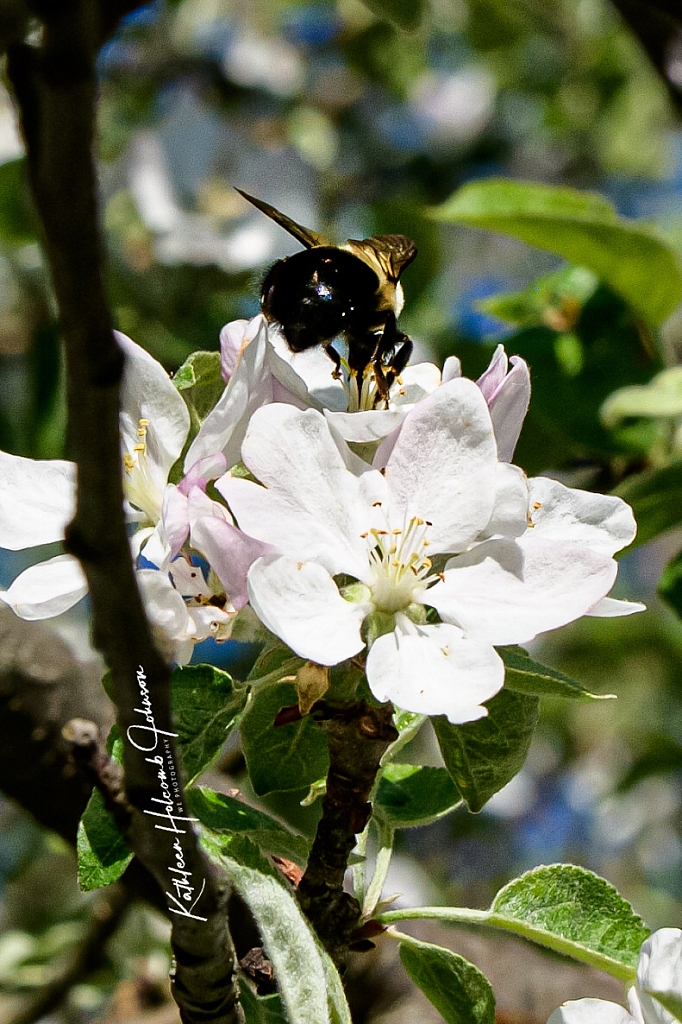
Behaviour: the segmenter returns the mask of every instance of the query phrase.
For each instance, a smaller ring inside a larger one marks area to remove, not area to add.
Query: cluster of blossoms
[[[642,944],[637,972],[636,982],[627,992],[628,1010],[615,1003],[594,998],[587,998],[565,1003],[551,1014],[547,1024],[676,1024],[682,1010],[682,930],[671,928],[663,928],[654,933]],[[664,1007],[663,1003],[675,1008],[675,1015]]]
[[[366,652],[367,681],[376,697],[417,713],[445,715],[456,724],[485,716],[484,704],[503,686],[504,666],[494,646],[522,643],[584,615],[623,615],[643,607],[607,597],[617,574],[613,554],[634,539],[635,525],[631,510],[620,498],[571,489],[545,477],[529,480],[511,461],[529,401],[530,383],[527,364],[499,348],[479,381],[464,379],[457,359],[448,358],[442,371],[428,363],[408,367],[392,388],[388,409],[375,409],[371,375],[360,384],[331,378],[329,357],[319,348],[291,355],[277,327],[260,317],[228,324],[221,333],[221,370],[226,388],[186,450],[191,420],[183,398],[159,363],[126,337],[117,335],[127,358],[120,425],[127,514],[139,581],[151,619],[179,664],[190,659],[195,644],[208,637],[228,639],[238,613],[249,604],[262,624],[304,659],[330,666]],[[12,550],[61,540],[75,505],[75,467],[64,461],[39,462],[0,453],[0,541]],[[59,615],[85,595],[87,585],[76,559],[64,553],[24,571],[0,597],[24,619]]]

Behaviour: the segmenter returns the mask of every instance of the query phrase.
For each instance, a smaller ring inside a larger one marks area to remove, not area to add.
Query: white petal
[[[491,645],[467,639],[457,627],[445,624],[416,627],[403,616],[399,616],[394,632],[377,638],[367,657],[367,679],[373,694],[381,701],[391,700],[399,707],[421,714],[432,715],[446,715],[452,723],[459,724],[486,716],[487,711],[481,702],[492,698],[504,684],[504,665]]]
[[[426,395],[434,391],[441,383],[441,371],[434,363],[425,362],[407,366],[402,372],[399,379],[391,389],[390,401],[397,406],[411,405],[419,401]]]
[[[163,647],[169,647],[168,654],[175,660],[187,661],[192,656],[187,644],[192,642],[193,623],[188,613],[187,607],[182,597],[173,586],[166,572],[154,570],[137,570],[136,577],[147,615]]]
[[[275,545],[295,558],[322,560],[331,573],[344,571],[357,576],[367,570],[366,544],[360,537],[368,529],[367,511],[360,499],[360,479],[348,470],[323,416],[315,410],[300,411],[291,406],[275,404],[259,410],[252,416],[242,450],[243,460],[252,473],[269,489],[260,495],[242,485],[247,482],[223,477],[215,486],[226,498],[241,528],[250,535]]]
[[[676,1019],[654,998],[657,993],[682,999],[682,931],[674,928],[664,928],[658,930],[642,944],[637,973],[636,990],[646,1024],[672,1024]]]
[[[511,359],[512,368],[489,401],[491,416],[498,446],[498,456],[501,461],[511,461],[530,402],[530,375],[528,367],[524,360],[515,355]]]
[[[385,410],[366,410],[350,413],[325,410],[325,415],[329,423],[335,426],[347,441],[362,443],[375,442],[381,440],[402,423],[408,410],[404,408]]]
[[[305,407],[326,408],[344,412],[347,407],[347,396],[342,381],[333,378],[334,364],[322,346],[316,346],[299,353],[291,352],[281,331],[271,329],[268,357],[268,364],[272,373],[283,386]]]
[[[583,615],[611,590],[618,567],[612,559],[588,549],[539,541],[525,545],[527,535],[517,541],[499,540],[487,541],[465,554],[450,560],[446,566],[444,580],[422,594],[422,602],[436,608],[443,619],[461,626],[467,634],[500,645],[527,642],[538,634],[565,624]]]
[[[461,376],[462,374],[461,362],[457,356],[449,356],[445,361],[442,372],[441,383],[445,383],[450,380]]]
[[[385,474],[395,503],[408,517],[417,516],[432,522],[429,537],[433,552],[462,550],[484,530],[492,513],[495,493],[497,454],[489,412],[483,396],[474,383],[464,378],[457,378],[443,385],[416,405],[406,417],[385,468]]]
[[[566,487],[557,481],[542,477],[530,479],[530,497],[533,534],[546,540],[555,540],[564,543],[578,543],[601,553],[611,555],[631,542],[636,535],[636,525],[631,508],[619,497],[612,495],[604,495]]]
[[[186,441],[190,423],[189,413],[184,400],[164,369],[151,355],[120,332],[113,332],[126,357],[126,363],[122,382],[120,424],[123,450],[132,454],[134,446],[139,442],[138,431],[140,418],[149,421],[146,432],[147,465],[159,491],[165,486],[170,469],[178,458]]]
[[[358,653],[364,645],[360,633],[360,627],[368,609],[365,605],[351,603],[342,598],[332,578],[321,566],[311,562],[296,562],[287,558],[270,555],[256,560],[249,573],[249,594],[252,607],[264,625],[279,637],[300,656],[324,665],[333,665]]]
[[[249,419],[253,411],[272,400],[272,378],[267,368],[267,323],[264,317],[260,316],[250,323],[256,328],[256,334],[244,350],[227,387],[202,424],[200,430],[190,445],[184,461],[185,472],[190,471],[196,461],[221,451],[226,457],[226,465],[230,467],[239,461],[241,447]]]
[[[29,620],[49,618],[59,615],[73,606],[87,593],[88,588],[86,579],[77,559],[70,555],[59,555],[49,560],[35,564],[20,574],[6,591],[0,593],[0,600],[9,605],[19,617]]]
[[[0,547],[15,550],[65,539],[63,532],[75,513],[75,464],[61,460],[34,460],[0,452]]]
[[[628,615],[638,612],[646,611],[646,605],[641,603],[615,599],[608,597],[604,597],[585,613],[594,617],[612,617]]]
[[[496,469],[496,482],[495,503],[490,521],[485,529],[485,536],[491,537],[497,535],[512,539],[520,536],[527,531],[529,500],[529,490],[528,481],[522,470],[510,463],[498,462]]]
[[[614,1003],[594,998],[587,998],[565,1003],[551,1014],[546,1024],[632,1024],[636,1020],[624,1008]]]

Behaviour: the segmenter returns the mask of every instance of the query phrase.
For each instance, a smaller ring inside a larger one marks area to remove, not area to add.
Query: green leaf
[[[521,327],[527,327],[545,325],[562,332],[573,326],[582,306],[594,293],[598,285],[598,277],[585,267],[569,265],[535,280],[522,291],[501,293],[478,301],[476,307],[488,314]]]
[[[208,664],[177,668],[172,672],[171,689],[171,698],[174,726],[178,736],[177,742],[188,784],[204,771],[218,755],[228,734],[238,725],[248,697],[248,688],[235,683],[227,673]]]
[[[650,470],[627,479],[614,492],[631,505],[638,525],[638,532],[635,540],[626,551],[645,543],[663,533],[682,524],[682,461],[677,461],[663,468]]]
[[[261,997],[256,996],[244,981],[240,981],[240,1005],[243,1011],[245,1024],[287,1024],[287,1020],[279,993]]]
[[[173,376],[173,382],[182,395],[190,410],[200,423],[204,420],[222,394],[226,385],[220,373],[220,353],[216,351],[196,351],[191,354]]]
[[[378,788],[375,803],[375,813],[394,828],[405,828],[428,824],[447,814],[462,803],[460,795],[447,770],[442,768],[402,764],[388,764],[385,769]]]
[[[363,0],[363,2],[372,12],[380,17],[392,22],[406,31],[414,31],[422,22],[426,8],[426,0]]]
[[[612,205],[601,196],[560,187],[501,179],[492,179],[466,185],[432,213],[435,219],[463,224],[510,235],[564,257],[591,270],[623,296],[644,319],[654,326],[663,322],[676,308],[682,298],[682,280],[678,258],[672,246],[651,226],[618,217]]]
[[[520,927],[519,932],[543,943],[542,933],[564,939],[586,950],[593,951],[635,971],[638,963],[640,946],[651,933],[629,904],[608,881],[583,868],[570,865],[558,864],[533,869],[507,885],[496,895],[490,909],[492,919],[527,926],[534,931],[531,937]]]
[[[277,682],[267,686],[257,685],[252,691],[241,726],[242,744],[250,779],[255,792],[260,796],[270,792],[300,789],[309,786],[327,773],[329,762],[326,736],[310,717],[275,728],[274,724],[277,713],[283,708],[297,704],[297,693],[294,684]],[[303,663],[297,658],[297,665]]]
[[[323,963],[317,940],[296,901],[250,841],[242,837],[227,842],[203,835],[202,842],[210,856],[222,866],[232,884],[247,904],[257,923],[265,951],[272,962],[289,1024],[327,1024],[330,1020],[328,1001],[327,965]]]
[[[401,961],[413,981],[423,992],[448,1024],[495,1024],[495,1000],[490,984],[482,973],[473,965],[448,949],[410,938],[400,942],[399,953]]]
[[[186,796],[190,813],[197,817],[212,832],[240,833],[248,836],[262,852],[270,853],[293,861],[302,866],[306,864],[310,843],[301,835],[293,832],[274,818],[264,812],[251,807],[242,801],[203,787],[192,787],[187,791]]]
[[[295,677],[300,667],[305,664],[305,660],[296,656],[289,648],[278,642],[273,646],[269,646],[261,653],[247,677],[247,681],[252,684],[258,683],[259,688],[265,685],[279,682],[286,677]]]
[[[679,417],[682,413],[682,366],[675,366],[664,370],[653,377],[649,384],[628,386],[615,391],[604,403],[601,410],[602,420],[608,427],[612,427],[625,417]]]
[[[112,815],[105,806],[103,797],[98,789],[94,789],[79,824],[77,834],[78,880],[80,888],[84,891],[90,891],[116,881],[123,873],[133,858],[133,856]]]
[[[613,698],[612,694],[598,695],[592,693],[563,673],[535,662],[521,647],[504,647],[497,649],[505,664],[505,687],[512,691],[539,696],[552,696],[591,701]]]
[[[431,718],[445,764],[457,788],[471,811],[480,811],[487,801],[516,775],[525,761],[538,717],[538,698],[504,688],[488,704],[488,717],[462,725],[452,725],[443,715]]]
[[[682,550],[665,566],[658,582],[657,589],[660,596],[670,605],[680,618],[682,618]]]

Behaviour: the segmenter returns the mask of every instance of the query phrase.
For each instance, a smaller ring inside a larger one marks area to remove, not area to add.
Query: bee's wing
[[[348,247],[357,255],[371,263],[378,264],[386,278],[392,282],[397,282],[403,270],[417,256],[417,247],[412,240],[402,235],[374,235],[367,239],[361,240],[349,240]]]
[[[269,204],[251,196],[240,189],[234,189],[243,197],[267,216],[278,224],[308,248],[319,246],[330,246],[334,245],[326,237],[298,224]]]

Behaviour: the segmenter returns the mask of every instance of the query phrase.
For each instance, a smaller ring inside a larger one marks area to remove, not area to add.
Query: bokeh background
[[[570,484],[608,491],[644,470],[671,465],[680,457],[675,416],[605,423],[600,411],[609,394],[626,385],[647,382],[682,354],[682,319],[674,314],[656,336],[643,328],[623,300],[589,272],[508,237],[436,222],[428,213],[466,182],[499,176],[578,187],[606,195],[622,215],[653,221],[682,254],[682,124],[666,87],[608,0],[431,0],[428,10],[405,0],[398,26],[385,17],[380,0],[165,0],[131,15],[101,53],[99,162],[111,301],[117,325],[173,371],[193,349],[215,349],[224,322],[257,313],[259,281],[269,263],[296,250],[295,242],[233,191],[236,185],[338,240],[396,231],[415,238],[420,255],[404,276],[406,303],[400,326],[414,338],[420,359],[460,355],[466,376],[478,377],[498,341],[530,362],[535,392],[516,461],[530,473],[549,472]],[[581,621],[534,644],[533,656],[618,699],[579,705],[547,699],[530,755],[522,773],[476,817],[460,812],[428,828],[403,833],[388,887],[411,901],[485,906],[499,886],[530,866],[562,860],[585,865],[612,880],[652,927],[682,924],[682,624],[655,590],[660,573],[682,544],[682,534],[671,529],[622,558],[618,596],[647,601],[647,613],[623,619]],[[9,93],[0,89],[0,448],[37,459],[64,456],[64,383],[55,312],[24,175],[22,149]],[[76,890],[73,851],[9,800],[0,804],[0,1017],[15,1011],[25,995],[50,981],[82,933],[90,901]],[[131,909],[98,971],[75,985],[65,1006],[45,1018],[53,1024],[176,1020],[166,1001],[167,926],[141,905]],[[544,1024],[548,1011],[564,998],[597,993],[594,978],[567,981],[560,960],[530,959],[517,943],[491,955],[483,939],[459,932],[439,936],[490,970],[496,957],[509,964],[493,977],[503,1020]],[[407,1022],[427,1012],[405,994],[399,971],[381,951],[354,968],[356,1020]],[[87,641],[87,607],[51,623],[94,679],[97,666]],[[249,790],[238,748],[230,748],[215,770],[216,784]],[[303,791],[269,804],[303,830],[314,829],[317,808],[300,806]],[[231,644],[199,648],[194,659],[243,666],[246,652]],[[6,587],[28,560],[23,553],[0,552],[0,584]],[[434,744],[425,733],[412,755],[437,763]],[[668,70],[682,80],[682,59]]]

